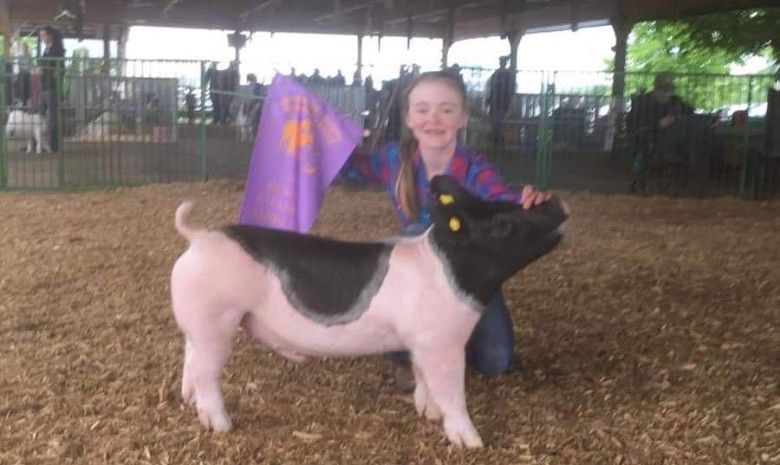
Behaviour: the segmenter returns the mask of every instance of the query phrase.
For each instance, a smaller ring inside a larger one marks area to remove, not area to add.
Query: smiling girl
[[[348,179],[383,184],[392,201],[403,229],[402,235],[422,234],[433,222],[427,205],[430,180],[437,175],[448,175],[460,182],[463,187],[485,200],[501,200],[522,203],[525,208],[544,202],[549,196],[526,185],[520,193],[511,189],[502,181],[499,173],[485,158],[458,144],[458,134],[468,120],[466,88],[457,76],[443,71],[418,74],[408,87],[403,98],[406,125],[412,135],[399,143],[389,143],[378,152],[368,155],[355,154],[341,173]],[[467,363],[482,374],[492,376],[505,372],[511,365],[514,348],[514,334],[511,320],[502,295],[499,291],[492,299],[477,325],[466,347]],[[400,390],[410,390],[415,385],[407,352],[387,354],[389,358],[397,363],[396,382]]]

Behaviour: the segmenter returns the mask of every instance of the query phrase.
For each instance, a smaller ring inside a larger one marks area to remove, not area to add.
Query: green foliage
[[[713,14],[683,19],[680,23],[683,34],[678,40],[683,40],[693,46],[710,49],[718,49],[730,54],[739,56],[754,55],[765,55],[772,58],[774,65],[780,64],[780,8],[767,8],[769,9],[749,10]]]
[[[604,84],[595,85],[556,87],[556,93],[570,95],[604,96],[610,95],[611,90],[611,86]]]
[[[728,52],[719,48],[695,46],[686,40],[686,26],[680,23],[654,21],[637,24],[634,28],[628,42],[627,70],[639,72],[652,72],[660,70],[667,70],[679,73],[712,73],[719,74],[728,73],[731,64],[741,63],[742,58],[741,54]]]
[[[103,67],[103,59],[91,59],[89,55],[89,50],[85,47],[79,47],[74,50],[72,56],[69,66],[67,68],[67,74],[72,76],[93,75],[97,75],[101,74]]]
[[[15,38],[12,42],[13,45],[20,40],[22,42],[27,44],[30,56],[34,56],[37,46],[37,37],[32,36],[30,37]],[[0,56],[3,56],[5,48],[4,46],[5,42],[5,37],[0,35]],[[14,52],[13,47],[11,51],[12,55]]]
[[[631,95],[652,89],[654,76],[661,71],[676,74],[676,93],[698,109],[713,110],[730,105],[744,104],[750,100],[755,102],[770,83],[769,79],[762,77],[753,78],[728,75],[733,65],[743,64],[744,59],[758,49],[733,46],[728,47],[701,41],[701,29],[694,31],[687,22],[654,21],[636,24],[629,39],[626,64],[626,94]],[[721,33],[726,35],[732,25],[721,22]],[[763,34],[768,35],[776,32],[764,30]],[[721,21],[729,18],[721,16]]]

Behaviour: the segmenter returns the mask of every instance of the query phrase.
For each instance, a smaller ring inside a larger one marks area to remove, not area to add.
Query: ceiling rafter
[[[384,0],[371,0],[347,7],[341,5],[340,12],[341,15],[346,15],[354,13],[363,10],[367,10],[371,9],[374,5],[382,5],[384,2]],[[335,15],[335,12],[332,12],[315,17],[313,21],[318,22],[333,19]]]
[[[183,1],[184,0],[169,0],[168,4],[164,7],[163,12],[164,15],[168,13],[171,9],[179,3]]]
[[[270,7],[278,6],[280,0],[267,0],[242,12],[238,15],[242,19],[246,19],[252,15],[257,14]]]
[[[544,30],[588,26],[623,16],[638,20],[659,19],[738,9],[775,6],[777,0],[476,0],[224,0],[217,2],[213,0],[88,0],[89,9],[85,19],[85,27],[97,30],[104,24],[129,25],[140,24],[160,26],[238,29],[254,31],[339,33],[343,34],[378,33],[406,37],[410,34],[423,37],[444,37],[452,20],[455,40],[492,35],[504,35],[512,29]],[[13,27],[23,24],[50,24],[67,28],[67,22],[53,19],[60,10],[62,0],[7,0]]]

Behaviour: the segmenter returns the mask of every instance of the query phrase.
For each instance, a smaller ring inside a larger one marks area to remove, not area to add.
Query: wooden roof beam
[[[183,0],[170,0],[163,10],[163,14],[166,15],[174,6],[182,1]]]
[[[242,20],[246,20],[250,16],[258,13],[264,10],[269,7],[278,5],[279,0],[268,0],[261,3],[241,13],[239,16]]]
[[[453,2],[451,6],[430,11],[413,14],[411,16],[411,20],[417,20],[429,18],[436,18],[446,16],[448,16],[452,10],[455,15],[460,15],[464,10],[486,6],[497,3],[500,0],[484,0],[482,1],[476,1],[467,3]],[[382,22],[385,24],[396,24],[408,21],[409,16],[403,16],[405,17],[384,21]]]
[[[345,15],[356,12],[362,10],[371,9],[375,5],[382,4],[384,0],[372,0],[366,2],[348,7],[341,7],[339,11],[340,15]],[[326,20],[335,18],[336,14],[335,10],[334,12],[319,16],[314,18],[314,21],[318,22]]]

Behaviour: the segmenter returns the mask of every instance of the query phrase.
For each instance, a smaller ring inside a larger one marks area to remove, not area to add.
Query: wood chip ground
[[[193,223],[219,225],[234,220],[243,190],[241,182],[220,182],[160,185],[73,194],[0,193],[0,464],[600,464],[780,464],[780,203],[744,201],[730,198],[701,200],[564,194],[572,209],[566,244],[504,285],[517,334],[516,361],[510,373],[493,379],[467,373],[468,405],[487,448],[467,452],[449,447],[439,426],[416,417],[410,396],[396,393],[391,380],[391,367],[379,357],[317,361],[298,366],[266,352],[240,334],[222,382],[235,431],[219,435],[203,431],[193,410],[182,405],[179,394],[183,344],[170,309],[168,282],[171,266],[186,244],[173,230],[173,210],[184,199],[196,200]],[[396,234],[395,218],[384,193],[336,186],[330,192],[314,232],[345,239],[379,239]]]

